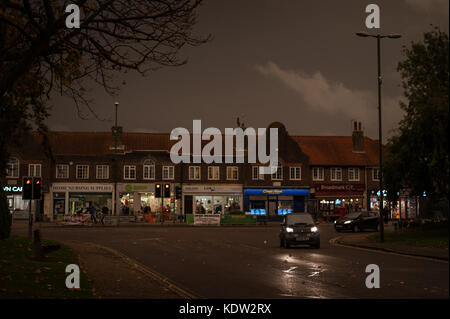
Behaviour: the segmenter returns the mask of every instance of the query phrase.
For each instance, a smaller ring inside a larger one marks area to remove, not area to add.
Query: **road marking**
[[[388,251],[377,249],[373,249],[361,247],[354,246],[350,244],[343,244],[336,242],[343,236],[339,236],[328,240],[331,245],[361,250],[371,252],[393,255],[411,258],[416,259],[431,261],[443,263],[449,263],[449,261],[445,260],[438,259],[430,257],[418,256],[411,255],[400,253]]]
[[[299,267],[295,266],[294,267],[290,267],[289,269],[283,271],[283,272],[288,273],[296,269],[297,268]]]
[[[177,294],[181,297],[187,299],[206,299],[199,295],[182,288],[178,285],[165,276],[131,258],[117,250],[101,245],[89,242],[73,241],[68,241],[75,243],[89,245],[108,251],[113,254],[119,257],[131,266],[135,268],[145,275],[165,285],[167,289],[171,290]]]

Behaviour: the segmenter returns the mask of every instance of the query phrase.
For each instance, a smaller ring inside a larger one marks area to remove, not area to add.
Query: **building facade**
[[[28,208],[28,201],[21,200],[21,190],[22,178],[28,176],[41,176],[45,187],[39,211],[49,220],[56,220],[62,216],[83,213],[91,206],[98,210],[107,209],[109,214],[133,216],[146,210],[161,215],[174,216],[192,214],[231,214],[242,213],[268,217],[276,221],[286,214],[294,212],[309,212],[326,217],[335,216],[345,211],[377,208],[377,196],[372,192],[378,189],[378,142],[363,136],[362,127],[355,127],[352,136],[290,136],[283,124],[276,122],[269,125],[279,130],[279,162],[275,174],[260,175],[258,163],[184,163],[174,164],[170,158],[170,149],[175,141],[170,141],[169,134],[123,132],[119,126],[110,132],[50,132],[48,136],[51,152],[50,156],[41,145],[40,138],[35,132],[26,138],[27,142],[20,147],[11,149],[11,156],[5,178],[2,178],[3,189],[7,194],[9,206],[16,217],[24,216]],[[155,185],[167,185],[170,189],[170,197],[162,199],[155,197]],[[181,197],[176,196],[177,187],[181,190]]]

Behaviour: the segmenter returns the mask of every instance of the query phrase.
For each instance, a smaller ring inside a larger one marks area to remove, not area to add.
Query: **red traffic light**
[[[42,181],[38,180],[37,179],[36,184],[40,184],[40,182]]]

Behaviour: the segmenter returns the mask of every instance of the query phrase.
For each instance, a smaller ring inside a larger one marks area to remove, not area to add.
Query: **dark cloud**
[[[376,40],[355,37],[355,32],[364,29],[365,6],[371,2],[356,0],[341,1],[253,0],[245,1],[231,0],[227,1],[209,0],[201,7],[196,32],[200,34],[213,33],[214,41],[200,47],[186,49],[183,53],[190,61],[183,67],[161,69],[144,78],[134,74],[117,74],[118,83],[125,83],[117,97],[110,97],[100,89],[93,88],[92,95],[95,99],[94,108],[102,120],[79,120],[73,102],[57,97],[52,100],[54,108],[49,124],[51,128],[67,128],[71,130],[109,130],[113,120],[114,100],[120,100],[119,123],[128,131],[170,132],[172,128],[181,126],[192,130],[192,119],[202,119],[204,127],[212,126],[220,128],[235,126],[237,116],[244,118],[245,124],[255,127],[265,127],[271,122],[277,120],[285,124],[290,133],[309,135],[349,135],[351,131],[350,120],[362,120],[368,136],[377,138],[376,95]],[[401,50],[402,46],[421,39],[424,32],[429,30],[432,23],[448,31],[448,10],[434,10],[445,3],[438,0],[421,1],[415,0],[391,1],[377,1],[381,9],[381,32],[395,32],[404,35],[400,40],[383,40],[382,51],[384,135],[388,134],[402,117],[398,102],[402,95],[401,80],[396,70],[397,63],[402,59]]]

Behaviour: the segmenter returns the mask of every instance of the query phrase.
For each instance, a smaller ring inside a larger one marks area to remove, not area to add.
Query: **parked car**
[[[279,235],[280,239],[280,247],[288,248],[292,245],[305,244],[309,245],[315,248],[320,248],[320,235],[319,230],[313,219],[311,215],[307,213],[293,213],[285,216],[281,224],[282,228]]]
[[[378,213],[372,212],[363,211],[361,212],[356,212],[350,213],[339,219],[335,221],[334,226],[335,230],[339,232],[345,230],[350,230],[354,232],[357,232],[369,229],[373,230],[378,231],[379,221],[379,217]]]

